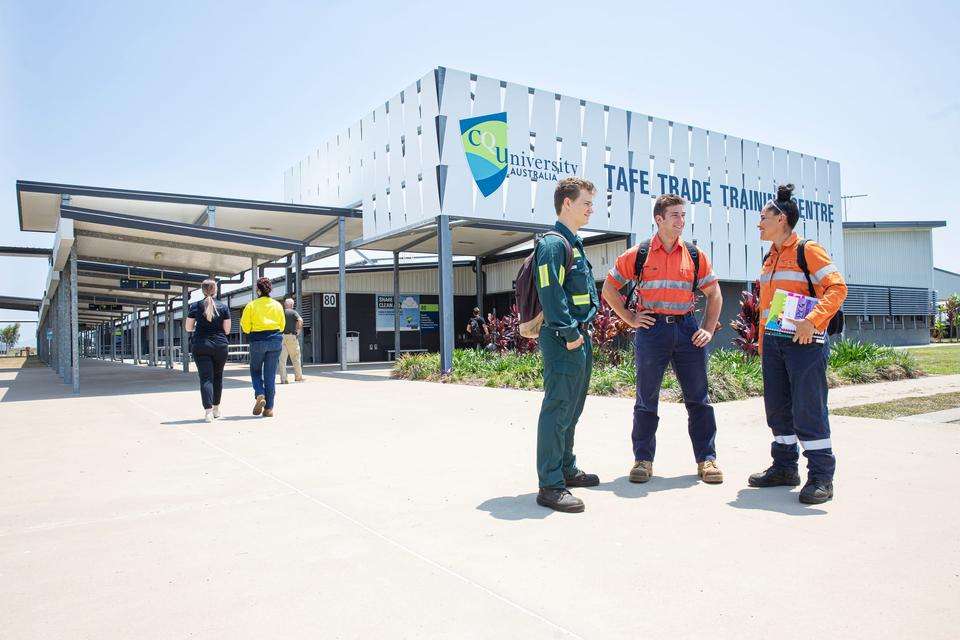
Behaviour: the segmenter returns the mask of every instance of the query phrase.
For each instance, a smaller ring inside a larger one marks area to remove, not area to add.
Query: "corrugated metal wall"
[[[943,300],[956,293],[960,293],[960,274],[957,274],[943,270],[934,270],[934,287],[937,291],[938,299]]]
[[[346,287],[348,293],[388,293],[393,291],[393,271],[365,272],[353,273],[347,272]],[[400,270],[400,290],[405,293],[438,294],[438,279],[436,267],[412,270]],[[328,275],[311,275],[304,283],[304,293],[336,293],[338,289],[338,277],[335,273]],[[475,276],[471,267],[454,267],[454,295],[476,295]]]
[[[932,234],[930,229],[918,230],[865,230],[844,230],[844,250],[845,254],[844,277],[849,284],[933,288]]]

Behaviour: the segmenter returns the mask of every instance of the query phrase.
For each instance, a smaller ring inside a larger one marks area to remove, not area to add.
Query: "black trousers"
[[[193,344],[193,356],[199,373],[201,398],[204,409],[209,409],[220,404],[222,392],[223,378],[223,372],[228,352],[226,344],[207,340],[201,340]]]

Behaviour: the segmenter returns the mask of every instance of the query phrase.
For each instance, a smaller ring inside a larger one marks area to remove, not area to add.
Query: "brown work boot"
[[[302,377],[295,377],[294,381],[297,382],[303,382],[304,380],[304,378]]]
[[[253,415],[258,416],[263,412],[265,405],[265,396],[261,394],[256,396],[255,404],[253,410]]]
[[[635,483],[644,483],[650,480],[652,476],[652,461],[644,461],[636,461],[629,474],[629,481]]]
[[[263,417],[273,417],[274,415],[274,410],[272,409],[265,408],[262,413]]]
[[[723,482],[723,474],[717,465],[715,460],[707,460],[697,464],[697,471],[698,475],[703,482],[710,484],[719,484]]]

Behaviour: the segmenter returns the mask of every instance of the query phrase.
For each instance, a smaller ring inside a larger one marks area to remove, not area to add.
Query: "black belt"
[[[678,322],[684,318],[693,315],[693,311],[682,314],[669,314],[653,313],[652,315],[663,320],[666,323],[670,324]]]

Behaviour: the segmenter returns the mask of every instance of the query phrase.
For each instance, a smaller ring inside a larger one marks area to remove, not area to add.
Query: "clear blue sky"
[[[935,231],[935,264],[960,272],[960,81],[960,3],[810,2],[782,8],[770,2],[665,4],[638,2],[566,3],[485,2],[472,13],[466,4],[449,2],[155,3],[149,12],[136,3],[0,2],[0,244],[50,246],[50,236],[18,231],[14,182],[23,179],[279,200],[282,171],[318,145],[431,68],[443,65],[583,97],[835,160],[842,164],[844,192],[870,194],[850,204],[850,219],[945,219],[949,227]],[[40,296],[46,272],[44,262],[0,258],[0,295]]]

